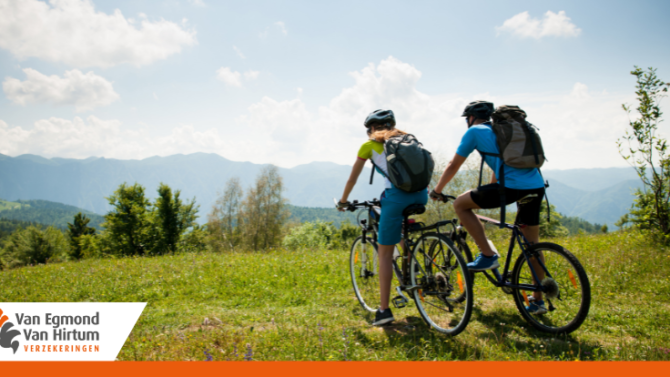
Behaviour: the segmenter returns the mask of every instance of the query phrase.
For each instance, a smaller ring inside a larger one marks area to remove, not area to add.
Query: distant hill
[[[297,206],[289,205],[289,209],[291,213],[289,220],[302,223],[319,221],[326,222],[333,222],[334,225],[339,227],[342,222],[347,221],[355,225],[356,221],[356,213],[348,212],[340,212],[333,207],[329,208],[299,207]]]
[[[585,191],[599,191],[610,187],[616,184],[626,181],[639,180],[638,175],[632,167],[622,167],[618,168],[603,168],[581,169],[557,170],[541,170],[545,179],[548,179],[551,185],[554,181],[558,181],[567,186]]]
[[[633,202],[633,193],[636,188],[642,188],[642,182],[634,179],[616,183],[607,188],[596,191],[586,191],[577,189],[566,185],[556,180],[550,180],[550,186],[547,190],[547,195],[551,204],[555,205],[557,211],[567,216],[578,217],[593,223],[606,224],[612,229],[614,223],[624,214],[628,212]]]
[[[219,192],[223,190],[229,178],[238,177],[244,189],[251,186],[260,170],[268,165],[232,161],[215,154],[195,153],[188,155],[175,155],[164,157],[153,157],[141,160],[121,160],[101,158],[75,159],[52,158],[48,159],[33,155],[25,155],[14,157],[0,155],[0,197],[10,201],[39,199],[62,203],[103,215],[110,209],[105,197],[110,195],[124,182],[131,184],[136,182],[144,186],[148,197],[153,200],[156,196],[156,190],[162,181],[175,190],[181,190],[183,199],[195,198],[200,207],[199,222],[204,223]],[[548,191],[549,200],[559,211],[567,216],[578,216],[593,223],[606,224],[611,228],[620,217],[628,211],[633,200],[630,190],[640,186],[635,171],[631,168],[607,168],[603,169],[579,169],[542,171],[551,186]],[[289,169],[279,168],[286,189],[284,195],[293,206],[330,208],[333,198],[339,198],[351,171],[351,166],[334,164],[329,162],[314,162]],[[370,170],[367,164],[349,198],[363,200],[378,198],[383,190],[383,181],[378,175],[373,186],[368,184]]]
[[[120,160],[100,158],[90,158],[83,160],[54,158],[48,159],[33,155],[25,155],[14,157],[0,155],[0,198],[13,201],[18,200],[40,199],[69,204],[100,214],[105,214],[109,209],[106,198],[124,182],[131,184],[136,182],[144,186],[148,197],[154,199],[160,182],[168,184],[172,189],[182,190],[182,198],[195,198],[200,207],[200,219],[202,223],[215,201],[218,193],[223,190],[229,178],[238,177],[244,189],[253,185],[258,172],[267,165],[231,161],[215,154],[196,153],[188,155],[176,155],[165,157],[153,157],[142,160]],[[314,162],[289,169],[279,168],[286,189],[284,196],[294,205],[312,207],[328,207],[334,197],[340,196],[352,167],[328,162]],[[379,196],[383,189],[383,181],[378,177],[373,185],[366,184],[371,170],[366,166],[356,187],[349,197],[361,200]]]
[[[83,209],[68,205],[44,200],[18,200],[15,202],[11,202],[0,200],[0,218],[29,223],[38,223],[48,226],[52,226],[63,229],[67,229],[67,224],[73,222],[73,218],[77,213],[81,212],[91,219],[88,225],[95,228],[100,229],[100,224],[105,220],[102,216]]]

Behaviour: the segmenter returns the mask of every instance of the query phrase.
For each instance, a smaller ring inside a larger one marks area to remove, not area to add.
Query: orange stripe
[[[478,362],[467,361],[449,362],[293,362],[272,362],[32,362],[5,362],[2,366],[2,375],[31,375],[54,376],[63,374],[72,375],[87,375],[99,377],[112,376],[147,376],[151,375],[170,376],[179,376],[199,374],[216,375],[244,376],[289,375],[293,377],[312,377],[316,375],[320,377],[335,377],[378,374],[382,373],[397,374],[416,374],[417,370],[429,375],[442,375],[447,368],[451,374],[472,374],[472,369],[489,368],[502,375],[518,375],[519,370],[541,368],[544,377],[563,377],[567,375],[574,377],[602,375],[610,377],[639,375],[643,373],[649,375],[666,375],[670,363],[649,361],[613,362],[501,362],[494,361]]]

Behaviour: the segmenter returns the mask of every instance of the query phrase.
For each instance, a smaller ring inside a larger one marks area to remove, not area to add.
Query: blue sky
[[[29,153],[50,157],[84,158],[92,156],[126,159],[194,152],[216,153],[233,160],[276,164],[289,167],[317,160],[351,164],[365,136],[361,120],[376,108],[391,108],[397,113],[398,127],[414,133],[433,151],[444,158],[451,157],[466,127],[459,114],[465,104],[475,98],[520,105],[542,132],[549,160],[548,169],[624,166],[614,143],[625,129],[627,117],[619,105],[633,101],[632,65],[657,67],[660,78],[670,80],[667,17],[670,7],[667,1],[562,1],[477,1],[463,2],[429,1],[340,2],[276,1],[236,2],[206,1],[80,1],[0,0],[0,77],[4,87],[0,97],[0,153],[13,156]]]

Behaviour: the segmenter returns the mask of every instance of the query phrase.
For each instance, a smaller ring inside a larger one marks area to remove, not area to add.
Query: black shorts
[[[540,208],[545,191],[544,187],[536,189],[521,190],[505,188],[505,200],[508,205],[516,202],[518,207],[515,223],[522,224],[530,226],[539,225],[540,213]],[[471,198],[480,208],[485,209],[499,208],[501,204],[500,199],[499,184],[495,183],[482,186],[471,191]]]

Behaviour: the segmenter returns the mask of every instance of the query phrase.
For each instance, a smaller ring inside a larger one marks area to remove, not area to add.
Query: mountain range
[[[104,215],[110,208],[106,198],[124,182],[131,184],[137,182],[145,187],[147,196],[152,199],[156,197],[156,190],[162,181],[182,193],[182,199],[195,197],[199,207],[202,222],[229,178],[238,177],[243,187],[252,186],[259,172],[267,165],[232,161],[215,154],[196,153],[187,155],[175,155],[164,157],[152,157],[141,160],[122,160],[92,157],[87,159],[44,158],[36,155],[23,155],[15,157],[0,155],[0,198],[11,201],[40,199],[71,205]],[[547,170],[542,173],[551,185],[547,192],[551,204],[555,205],[557,210],[567,216],[578,216],[590,222],[611,225],[627,212],[633,200],[632,190],[642,186],[633,168],[605,168],[598,169]],[[283,178],[285,190],[284,195],[292,205],[306,207],[331,207],[335,197],[339,198],[351,171],[351,166],[337,164],[329,162],[313,162],[291,168],[279,168],[279,173]],[[373,185],[369,185],[370,168],[366,166],[349,198],[363,200],[378,197],[383,190],[383,181],[380,176],[376,177]]]

